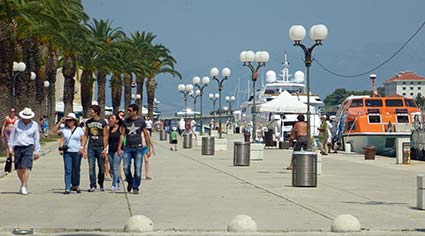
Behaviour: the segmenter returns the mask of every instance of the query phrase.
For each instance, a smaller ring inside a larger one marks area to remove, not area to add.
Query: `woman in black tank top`
[[[120,130],[119,119],[117,119],[117,115],[111,115],[108,120],[110,128],[109,130],[108,151],[108,157],[112,179],[112,183],[111,190],[112,191],[120,190],[122,187],[122,183],[120,183],[120,178],[119,180],[120,172],[121,158],[118,154],[117,152],[120,136]]]

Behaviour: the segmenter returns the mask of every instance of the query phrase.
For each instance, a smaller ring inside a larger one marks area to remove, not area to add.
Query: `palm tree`
[[[93,22],[88,26],[91,33],[96,41],[99,47],[97,53],[96,58],[94,58],[94,64],[97,71],[98,93],[98,101],[99,105],[102,109],[102,113],[104,114],[105,102],[105,94],[106,76],[111,70],[110,62],[109,61],[111,57],[111,50],[114,43],[118,40],[122,39],[125,35],[120,27],[113,28],[109,20],[99,20],[93,19]]]
[[[148,79],[146,84],[148,103],[148,115],[152,120],[153,116],[154,103],[156,86],[155,76],[159,74],[166,73],[170,74],[174,77],[182,78],[180,73],[174,69],[174,65],[176,61],[170,54],[170,50],[163,45],[159,44],[152,47],[151,51],[153,52],[150,61],[151,61],[148,75]]]

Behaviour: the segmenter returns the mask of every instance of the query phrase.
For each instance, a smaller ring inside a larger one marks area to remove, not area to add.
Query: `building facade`
[[[415,99],[419,93],[421,96],[425,96],[425,77],[419,76],[412,72],[400,72],[396,76],[385,81],[384,84],[385,96],[396,94],[406,97]]]

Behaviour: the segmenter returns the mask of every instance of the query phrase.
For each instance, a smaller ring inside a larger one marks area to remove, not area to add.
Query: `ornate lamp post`
[[[235,96],[226,96],[225,99],[229,106],[229,111],[231,115],[232,113],[232,106],[235,100]]]
[[[19,73],[24,72],[26,68],[26,64],[23,62],[18,62],[20,63],[14,62],[13,63],[12,81],[12,107],[15,107],[16,103],[16,78]]]
[[[226,68],[228,67],[222,69],[222,74],[223,78],[221,80],[218,78],[217,77],[219,73],[219,72],[218,68],[214,67],[210,70],[210,74],[213,79],[213,80],[217,81],[218,85],[219,97],[218,96],[219,102],[219,107],[218,112],[219,110],[219,114],[221,117],[221,99],[223,87],[223,82],[228,79],[231,72],[229,68]],[[222,138],[222,121],[220,116],[219,121],[219,138]]]
[[[216,115],[215,106],[216,102],[219,98],[220,95],[217,93],[215,94],[211,93],[209,94],[209,98],[213,103],[213,118],[214,122],[213,123],[213,127],[210,128],[210,134],[211,136],[211,131],[214,127],[215,125]]]
[[[196,117],[196,107],[197,99],[200,95],[201,91],[199,89],[194,93],[197,95],[194,95],[193,90],[191,91],[190,96],[191,97],[193,98],[194,108],[194,120]]]
[[[193,85],[191,84],[183,85],[185,84],[179,84],[178,87],[179,93],[180,91],[183,95],[185,106],[185,113],[184,111],[185,117],[185,122],[187,118],[187,98],[192,90],[193,90]]]
[[[46,101],[46,114],[48,114],[48,96],[47,92],[45,97]],[[44,88],[48,88],[50,85],[49,81],[44,81]]]
[[[300,25],[296,25],[292,26],[289,30],[289,35],[290,39],[294,41],[294,45],[302,48],[304,52],[305,59],[305,63],[307,76],[307,113],[306,111],[307,119],[307,150],[311,150],[311,119],[310,114],[311,116],[310,107],[310,68],[312,61],[312,55],[313,49],[317,46],[322,45],[322,41],[327,37],[328,31],[326,26],[322,24],[318,24],[320,25],[315,25],[311,27],[310,31],[310,35],[311,39],[315,42],[312,46],[308,48],[300,42],[306,37],[306,31],[304,27]]]
[[[203,124],[202,115],[203,117],[202,108],[202,101],[203,91],[206,86],[207,86],[210,81],[210,78],[206,76],[205,75],[202,79],[202,86],[200,85],[201,79],[200,77],[196,76],[192,79],[193,84],[198,88],[200,92],[199,97],[200,95],[200,123],[201,129],[200,133],[202,136],[203,132]]]
[[[256,143],[255,137],[256,139],[256,102],[256,91],[255,84],[258,77],[258,70],[263,66],[265,66],[268,61],[270,57],[268,52],[266,51],[258,51],[255,53],[252,51],[242,51],[240,54],[240,59],[242,63],[243,61],[243,66],[245,66],[249,68],[251,72],[251,79],[253,83],[253,97],[252,118],[253,128],[252,141]],[[254,61],[258,63],[256,67],[252,66]]]
[[[141,99],[141,95],[139,94],[132,94],[131,97],[133,101],[132,102],[132,103],[136,103],[137,101],[137,100]]]

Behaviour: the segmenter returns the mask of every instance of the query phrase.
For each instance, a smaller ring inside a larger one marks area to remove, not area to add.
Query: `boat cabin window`
[[[363,99],[353,99],[351,103],[350,107],[362,107],[363,105]]]
[[[383,105],[382,100],[378,99],[366,99],[366,106],[369,107],[382,107]]]
[[[409,123],[409,119],[408,115],[397,115],[397,123]]]
[[[411,99],[405,99],[405,105],[408,107],[417,107],[415,102]]]
[[[369,116],[368,114],[369,123],[381,123],[381,116],[378,114],[370,114]]]
[[[389,99],[385,100],[385,105],[388,107],[402,107],[403,105],[403,103],[401,99]]]

